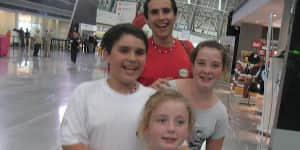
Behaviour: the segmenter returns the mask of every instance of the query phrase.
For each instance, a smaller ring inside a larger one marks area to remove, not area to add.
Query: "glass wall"
[[[13,28],[19,29],[22,27],[25,32],[26,28],[30,31],[31,35],[35,34],[37,30],[40,30],[42,34],[47,30],[51,30],[53,38],[64,39],[67,37],[68,33],[69,25],[70,21],[66,19],[63,19],[46,16],[41,16],[41,15],[23,12],[18,12],[7,10],[1,10],[0,8],[0,18],[6,21],[2,21],[0,24],[0,34],[5,34],[7,31],[15,29]]]

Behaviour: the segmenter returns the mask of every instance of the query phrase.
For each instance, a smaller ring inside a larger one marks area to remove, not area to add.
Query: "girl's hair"
[[[194,124],[194,116],[192,112],[192,109],[188,102],[186,97],[183,96],[183,95],[176,91],[171,89],[164,89],[158,91],[154,94],[151,96],[149,98],[144,107],[143,111],[141,115],[141,118],[139,122],[137,134],[139,138],[144,139],[145,139],[145,129],[147,129],[150,121],[151,116],[154,110],[162,103],[168,101],[174,101],[183,103],[186,107],[186,109],[188,112],[188,116],[189,116],[188,120],[188,124],[189,132],[190,134]]]
[[[218,50],[221,54],[222,58],[222,63],[223,67],[222,67],[224,70],[226,65],[227,67],[227,62],[228,60],[225,48],[223,45],[214,40],[206,40],[208,41],[204,41],[198,44],[194,49],[191,54],[190,59],[192,64],[194,64],[194,63],[199,51],[203,48],[206,47],[210,48],[214,48]]]
[[[100,46],[110,54],[113,46],[123,35],[127,34],[132,35],[141,40],[144,42],[147,51],[148,47],[148,43],[146,34],[140,29],[132,24],[126,23],[124,24],[119,24],[114,26],[107,31],[103,36]]]

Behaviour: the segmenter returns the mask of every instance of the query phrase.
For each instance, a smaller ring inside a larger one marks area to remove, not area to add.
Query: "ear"
[[[106,51],[108,50],[103,49],[103,54],[104,60],[108,65],[110,62],[110,54]]]

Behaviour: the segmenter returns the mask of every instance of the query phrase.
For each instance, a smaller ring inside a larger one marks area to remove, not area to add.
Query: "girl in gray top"
[[[224,47],[216,41],[204,41],[197,46],[194,50],[191,55],[193,78],[191,79],[184,79],[174,80],[168,83],[173,87],[174,87],[189,99],[191,105],[192,105],[196,120],[193,129],[193,131],[188,140],[189,146],[192,150],[200,150],[202,145],[205,140],[206,142],[206,150],[221,150],[226,133],[229,126],[228,121],[228,115],[225,106],[213,92],[213,88],[222,75],[225,69],[226,55]]]

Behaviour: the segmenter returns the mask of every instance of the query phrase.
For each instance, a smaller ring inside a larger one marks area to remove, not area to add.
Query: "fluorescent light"
[[[191,0],[187,0],[187,3],[190,4],[191,4]]]
[[[222,10],[221,9],[222,0],[219,0],[219,4],[218,2],[219,6],[218,4],[218,10]]]

